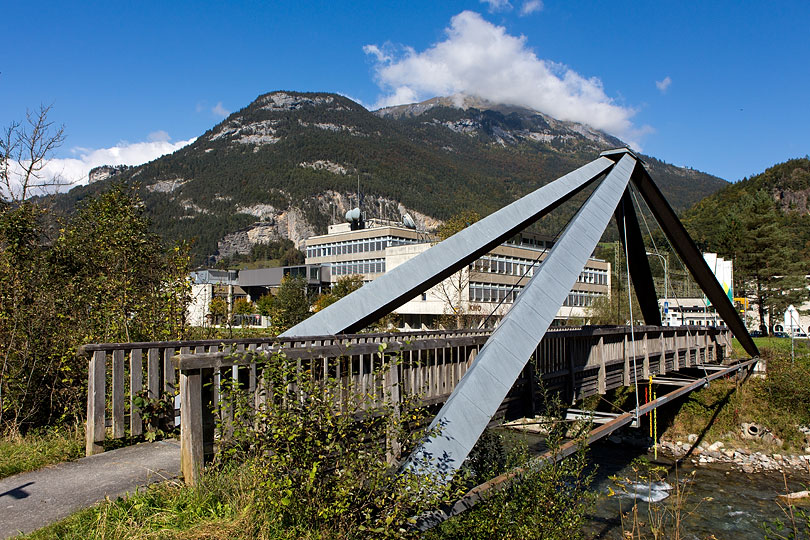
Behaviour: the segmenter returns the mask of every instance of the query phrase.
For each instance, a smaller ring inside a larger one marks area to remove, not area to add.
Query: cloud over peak
[[[509,35],[505,28],[488,22],[478,13],[465,10],[452,18],[444,40],[420,52],[408,47],[397,49],[390,45],[367,45],[363,50],[374,58],[376,79],[383,92],[374,107],[381,107],[415,102],[432,97],[459,94],[474,95],[497,103],[524,106],[563,120],[581,122],[631,141],[644,131],[635,128],[631,121],[635,109],[618,105],[605,94],[601,80],[595,77],[584,77],[562,64],[539,58],[527,45],[525,36]]]
[[[173,152],[193,142],[197,138],[181,141],[171,142],[167,132],[160,130],[149,134],[148,141],[131,143],[127,142],[121,142],[112,147],[94,149],[77,147],[70,150],[77,157],[69,158],[58,158],[50,160],[43,171],[43,176],[49,179],[60,179],[68,183],[65,188],[69,188],[87,183],[89,171],[96,167],[104,165],[139,165],[153,160],[159,157]]]

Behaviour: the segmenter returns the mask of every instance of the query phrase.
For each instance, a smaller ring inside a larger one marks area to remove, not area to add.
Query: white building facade
[[[426,329],[460,323],[477,325],[485,321],[489,327],[505,314],[549,252],[552,244],[550,240],[534,234],[522,234],[500,246],[434,287],[396,309],[403,329]],[[330,226],[328,234],[308,238],[306,245],[306,264],[330,265],[333,284],[344,275],[360,274],[368,282],[426,251],[436,242],[433,237],[395,224],[371,221],[364,228],[352,230],[348,223]],[[608,295],[610,290],[610,263],[591,257],[553,323],[558,325],[587,322],[588,308],[596,298]]]

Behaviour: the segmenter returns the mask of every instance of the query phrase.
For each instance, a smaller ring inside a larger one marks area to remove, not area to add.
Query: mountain
[[[249,250],[252,244],[288,237],[298,244],[309,235],[324,232],[329,223],[341,221],[344,213],[356,204],[359,182],[363,209],[371,216],[399,220],[408,211],[420,227],[432,228],[445,218],[472,208],[485,215],[595,158],[601,150],[623,146],[621,140],[581,124],[560,121],[528,109],[489,103],[478,98],[457,96],[371,112],[349,99],[335,94],[280,91],[263,95],[178,151],[138,167],[112,171],[110,176],[56,197],[56,205],[69,213],[77,203],[115,181],[137,185],[157,231],[169,240],[194,238],[195,262]],[[727,184],[720,178],[643,157],[652,174],[676,209],[684,209]],[[553,233],[560,230],[566,215],[545,218],[539,228]]]

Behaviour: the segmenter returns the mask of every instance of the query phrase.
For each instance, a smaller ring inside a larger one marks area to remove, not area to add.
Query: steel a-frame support
[[[632,181],[647,204],[656,220],[679,256],[707,297],[748,354],[754,357],[759,357],[759,351],[738,313],[687,231],[650,176],[647,170],[641,165],[633,174]],[[608,151],[603,156],[612,155]]]
[[[438,473],[448,479],[462,464],[539,344],[563,302],[573,286],[602,235],[629,182],[637,160],[628,152],[619,160],[570,222],[558,241],[485,344],[473,363],[434,419],[428,431],[431,435],[419,445],[407,460],[405,467],[416,472]]]
[[[467,265],[554,209],[607,173],[604,179],[587,200],[479,353],[472,365],[433,421],[431,434],[408,459],[405,466],[411,470],[437,472],[449,478],[464,460],[531,356],[572,287],[610,220],[615,214],[628,254],[631,275],[647,324],[660,323],[657,301],[643,242],[628,188],[632,180],[685,264],[728,325],[749,353],[757,357],[758,352],[738,314],[680,222],[637,157],[628,148],[603,153],[599,158],[503,208],[396,268],[287,331],[281,336],[330,335],[359,330]]]

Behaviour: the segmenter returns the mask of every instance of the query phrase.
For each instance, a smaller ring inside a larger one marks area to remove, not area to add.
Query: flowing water
[[[660,516],[667,512],[671,522],[672,508],[680,490],[684,495],[680,513],[683,523],[681,539],[703,539],[707,538],[743,540],[765,538],[763,523],[772,523],[779,519],[785,520],[785,516],[776,501],[776,495],[786,493],[785,480],[781,473],[763,473],[747,474],[734,470],[728,465],[703,465],[696,467],[689,464],[675,468],[664,458],[658,461],[663,465],[670,465],[661,481],[652,483],[639,479],[630,462],[637,456],[645,456],[652,461],[653,455],[606,442],[593,445],[590,451],[591,460],[597,465],[597,477],[593,487],[600,494],[586,531],[586,539],[624,539],[623,531],[631,529],[632,519],[626,517],[624,527],[619,515],[631,511],[635,500],[639,502],[638,515],[640,521],[649,522],[651,516]],[[792,492],[807,489],[810,479],[808,474],[787,474],[787,490]],[[666,537],[674,537],[671,526]],[[647,531],[644,537],[653,538]]]

